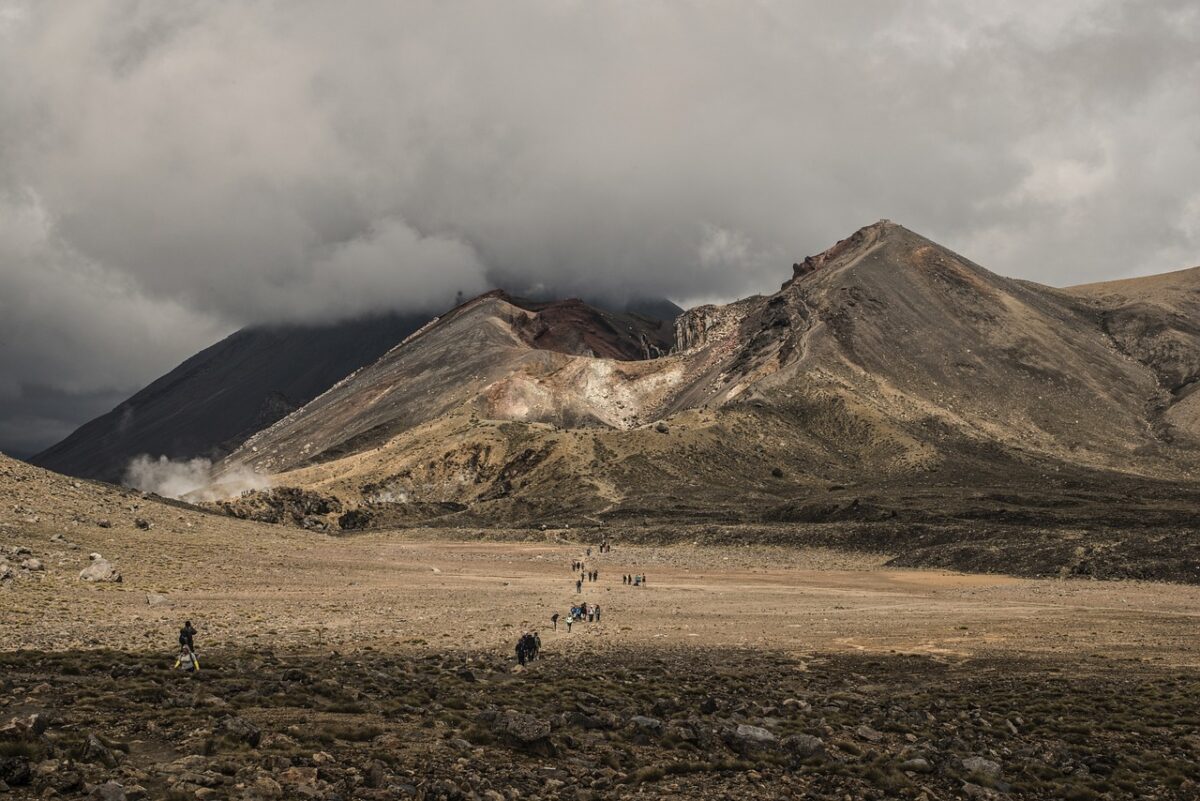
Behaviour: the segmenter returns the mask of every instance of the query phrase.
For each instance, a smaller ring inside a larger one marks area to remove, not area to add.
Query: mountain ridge
[[[1167,414],[1154,364],[1130,357],[1104,328],[1104,310],[1083,295],[998,275],[886,219],[866,227],[797,265],[777,293],[690,309],[675,319],[671,351],[652,359],[613,360],[580,349],[542,350],[520,333],[540,312],[514,306],[502,292],[472,299],[356,374],[355,380],[255,435],[222,462],[218,469],[251,468],[278,482],[328,493],[394,522],[424,503],[469,520],[530,520],[555,508],[593,517],[751,515],[844,482],[899,486],[954,471],[980,482],[1035,482],[1048,472],[1190,481],[1200,429],[1185,414],[1163,426]]]

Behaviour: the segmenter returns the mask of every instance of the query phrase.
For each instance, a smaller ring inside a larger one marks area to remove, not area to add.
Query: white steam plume
[[[248,468],[236,468],[217,477],[213,476],[212,463],[209,459],[172,460],[163,455],[156,459],[145,453],[131,460],[126,470],[123,483],[131,487],[166,497],[191,501],[212,501],[236,496],[246,491],[266,488],[270,485],[265,477],[257,474]]]

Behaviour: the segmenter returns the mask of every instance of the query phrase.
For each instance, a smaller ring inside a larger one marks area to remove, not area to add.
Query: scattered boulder
[[[745,724],[740,724],[728,731],[725,736],[726,744],[733,750],[744,755],[758,751],[774,749],[779,745],[778,737],[768,730],[757,726]]]
[[[640,715],[629,718],[629,724],[636,729],[643,731],[654,732],[658,732],[662,730],[663,724],[661,720],[656,718]]]
[[[821,738],[804,734],[795,734],[784,738],[780,745],[783,749],[801,759],[812,757],[824,757],[826,753],[825,743]]]
[[[103,582],[118,583],[122,582],[122,576],[112,563],[105,559],[98,553],[92,553],[90,556],[92,563],[79,572],[79,580],[91,582]]]
[[[140,530],[149,530],[153,527],[153,523],[143,518],[135,518],[134,523],[136,527]]]
[[[88,797],[92,801],[126,801],[127,795],[124,787],[120,784],[114,781],[109,781],[94,787]]]
[[[15,717],[0,727],[0,741],[13,741],[33,739],[43,734],[48,727],[48,721],[44,714],[34,713],[23,717]]]
[[[550,737],[551,727],[549,721],[512,710],[507,710],[497,717],[494,726],[497,734],[513,748],[549,758],[557,755],[557,749]]]
[[[855,734],[860,738],[869,742],[876,743],[882,741],[883,737],[882,733],[864,724],[855,729]]]
[[[659,433],[665,434],[669,433],[670,429],[668,425],[664,421],[660,421],[654,426],[654,430]]]
[[[259,774],[249,789],[249,793],[253,798],[260,799],[275,799],[282,798],[284,794],[282,786],[267,774]]]
[[[100,519],[95,523],[98,527],[107,529],[111,528],[112,524],[110,520],[106,519]]]
[[[240,716],[230,716],[219,720],[215,728],[215,732],[240,742],[246,743],[252,747],[256,747],[260,744],[262,737],[261,729]]]
[[[989,779],[993,779],[998,778],[1001,772],[1001,767],[997,762],[978,756],[964,758],[961,762],[962,769],[969,774]]]
[[[386,786],[389,777],[386,764],[377,759],[373,759],[368,765],[365,773],[364,782],[368,788],[373,788],[378,789]]]
[[[925,759],[920,757],[912,758],[900,763],[899,768],[903,771],[923,774],[932,772],[932,765]]]
[[[95,734],[88,734],[81,755],[81,761],[99,764],[109,768],[115,768],[119,764],[116,756]]]
[[[41,560],[34,558],[27,558],[20,565],[22,569],[32,572],[38,572],[46,570]]]
[[[165,605],[169,602],[167,596],[159,593],[147,593],[146,598],[147,604],[151,606],[158,606]]]

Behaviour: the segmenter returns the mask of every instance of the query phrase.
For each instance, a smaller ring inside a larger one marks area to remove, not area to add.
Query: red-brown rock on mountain
[[[624,517],[748,519],[849,481],[875,488],[892,508],[928,494],[963,497],[963,487],[1045,487],[1057,480],[1106,485],[1127,480],[1190,481],[1200,432],[1186,407],[1197,337],[1183,318],[1194,299],[1185,281],[1160,291],[1059,290],[999,276],[900,226],[882,220],[798,265],[777,294],[691,310],[677,319],[668,356],[663,331],[631,316],[604,315],[580,303],[530,304],[491,292],[432,322],[372,364],[250,440],[225,462],[272,474],[277,483],[307,487],[368,508],[380,519],[401,519],[415,508],[454,509],[460,519],[522,521],[554,513],[620,519]]]

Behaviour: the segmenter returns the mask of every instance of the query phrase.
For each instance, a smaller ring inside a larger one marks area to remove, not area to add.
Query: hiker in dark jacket
[[[185,622],[179,633],[179,645],[188,647],[189,651],[195,652],[194,637],[197,632],[189,620]]]

